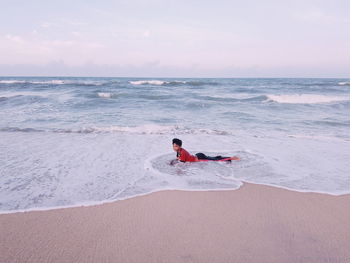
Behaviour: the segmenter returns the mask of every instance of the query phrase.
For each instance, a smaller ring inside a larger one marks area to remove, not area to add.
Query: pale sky
[[[264,1],[252,0],[238,1],[144,0],[130,1],[54,0],[49,1],[29,0],[0,0],[0,76],[24,75],[45,76],[100,76],[123,77],[345,77],[350,77],[350,1],[346,0],[321,1],[277,0]]]

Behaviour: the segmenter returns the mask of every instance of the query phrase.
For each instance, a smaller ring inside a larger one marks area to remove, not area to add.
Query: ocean
[[[304,192],[316,192],[337,195],[350,193],[350,79],[314,79],[296,78],[292,79],[184,78],[96,78],[74,77],[0,77],[0,213],[89,205],[115,201],[166,189],[193,190],[226,190],[237,189],[245,182],[269,185]],[[186,150],[193,154],[200,152],[210,155],[240,156],[241,161],[222,162],[179,163],[173,166],[169,165],[170,161],[176,158],[171,142],[173,138],[181,139]]]

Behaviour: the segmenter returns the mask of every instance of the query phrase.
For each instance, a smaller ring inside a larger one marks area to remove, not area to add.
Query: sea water
[[[306,192],[316,192],[338,195],[350,193],[350,79],[282,79],[122,78],[0,77],[0,213],[95,204],[124,199],[166,189],[198,190],[237,189],[245,182],[257,183]],[[171,142],[174,137],[183,140],[183,147],[193,154],[200,152],[210,155],[241,156],[241,161],[222,162],[178,163],[170,166],[170,161],[176,158]]]

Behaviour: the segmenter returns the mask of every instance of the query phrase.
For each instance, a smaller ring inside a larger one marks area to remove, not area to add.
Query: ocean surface
[[[0,77],[0,213],[95,204],[119,200],[160,190],[171,189],[198,190],[237,189],[245,182],[269,185],[305,192],[317,192],[338,195],[350,193],[350,79],[258,79],[150,78],[12,77]],[[174,137],[182,139],[184,148],[193,154],[200,152],[210,155],[240,156],[242,160],[229,162],[179,163],[173,166],[168,163],[177,157],[170,142]]]

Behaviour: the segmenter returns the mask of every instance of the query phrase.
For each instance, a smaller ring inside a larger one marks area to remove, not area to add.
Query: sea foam
[[[332,96],[325,95],[311,94],[286,94],[282,95],[267,95],[268,100],[273,101],[280,103],[284,103],[303,104],[308,104],[325,103],[329,103],[350,100],[350,98],[348,97]]]
[[[349,162],[350,132],[350,92],[347,79],[255,79],[153,78],[91,78],[1,77],[0,85],[0,212],[50,208],[100,203],[123,199],[164,189],[175,189],[190,190],[237,189],[244,182],[263,184],[300,191],[325,193],[337,195],[350,192]],[[176,158],[171,142],[174,137],[183,140],[183,147],[191,153],[202,152],[208,155],[239,155],[242,161],[229,163],[179,163],[170,167],[170,161]]]
[[[350,85],[350,82],[339,82],[338,85],[345,86],[346,86]]]

